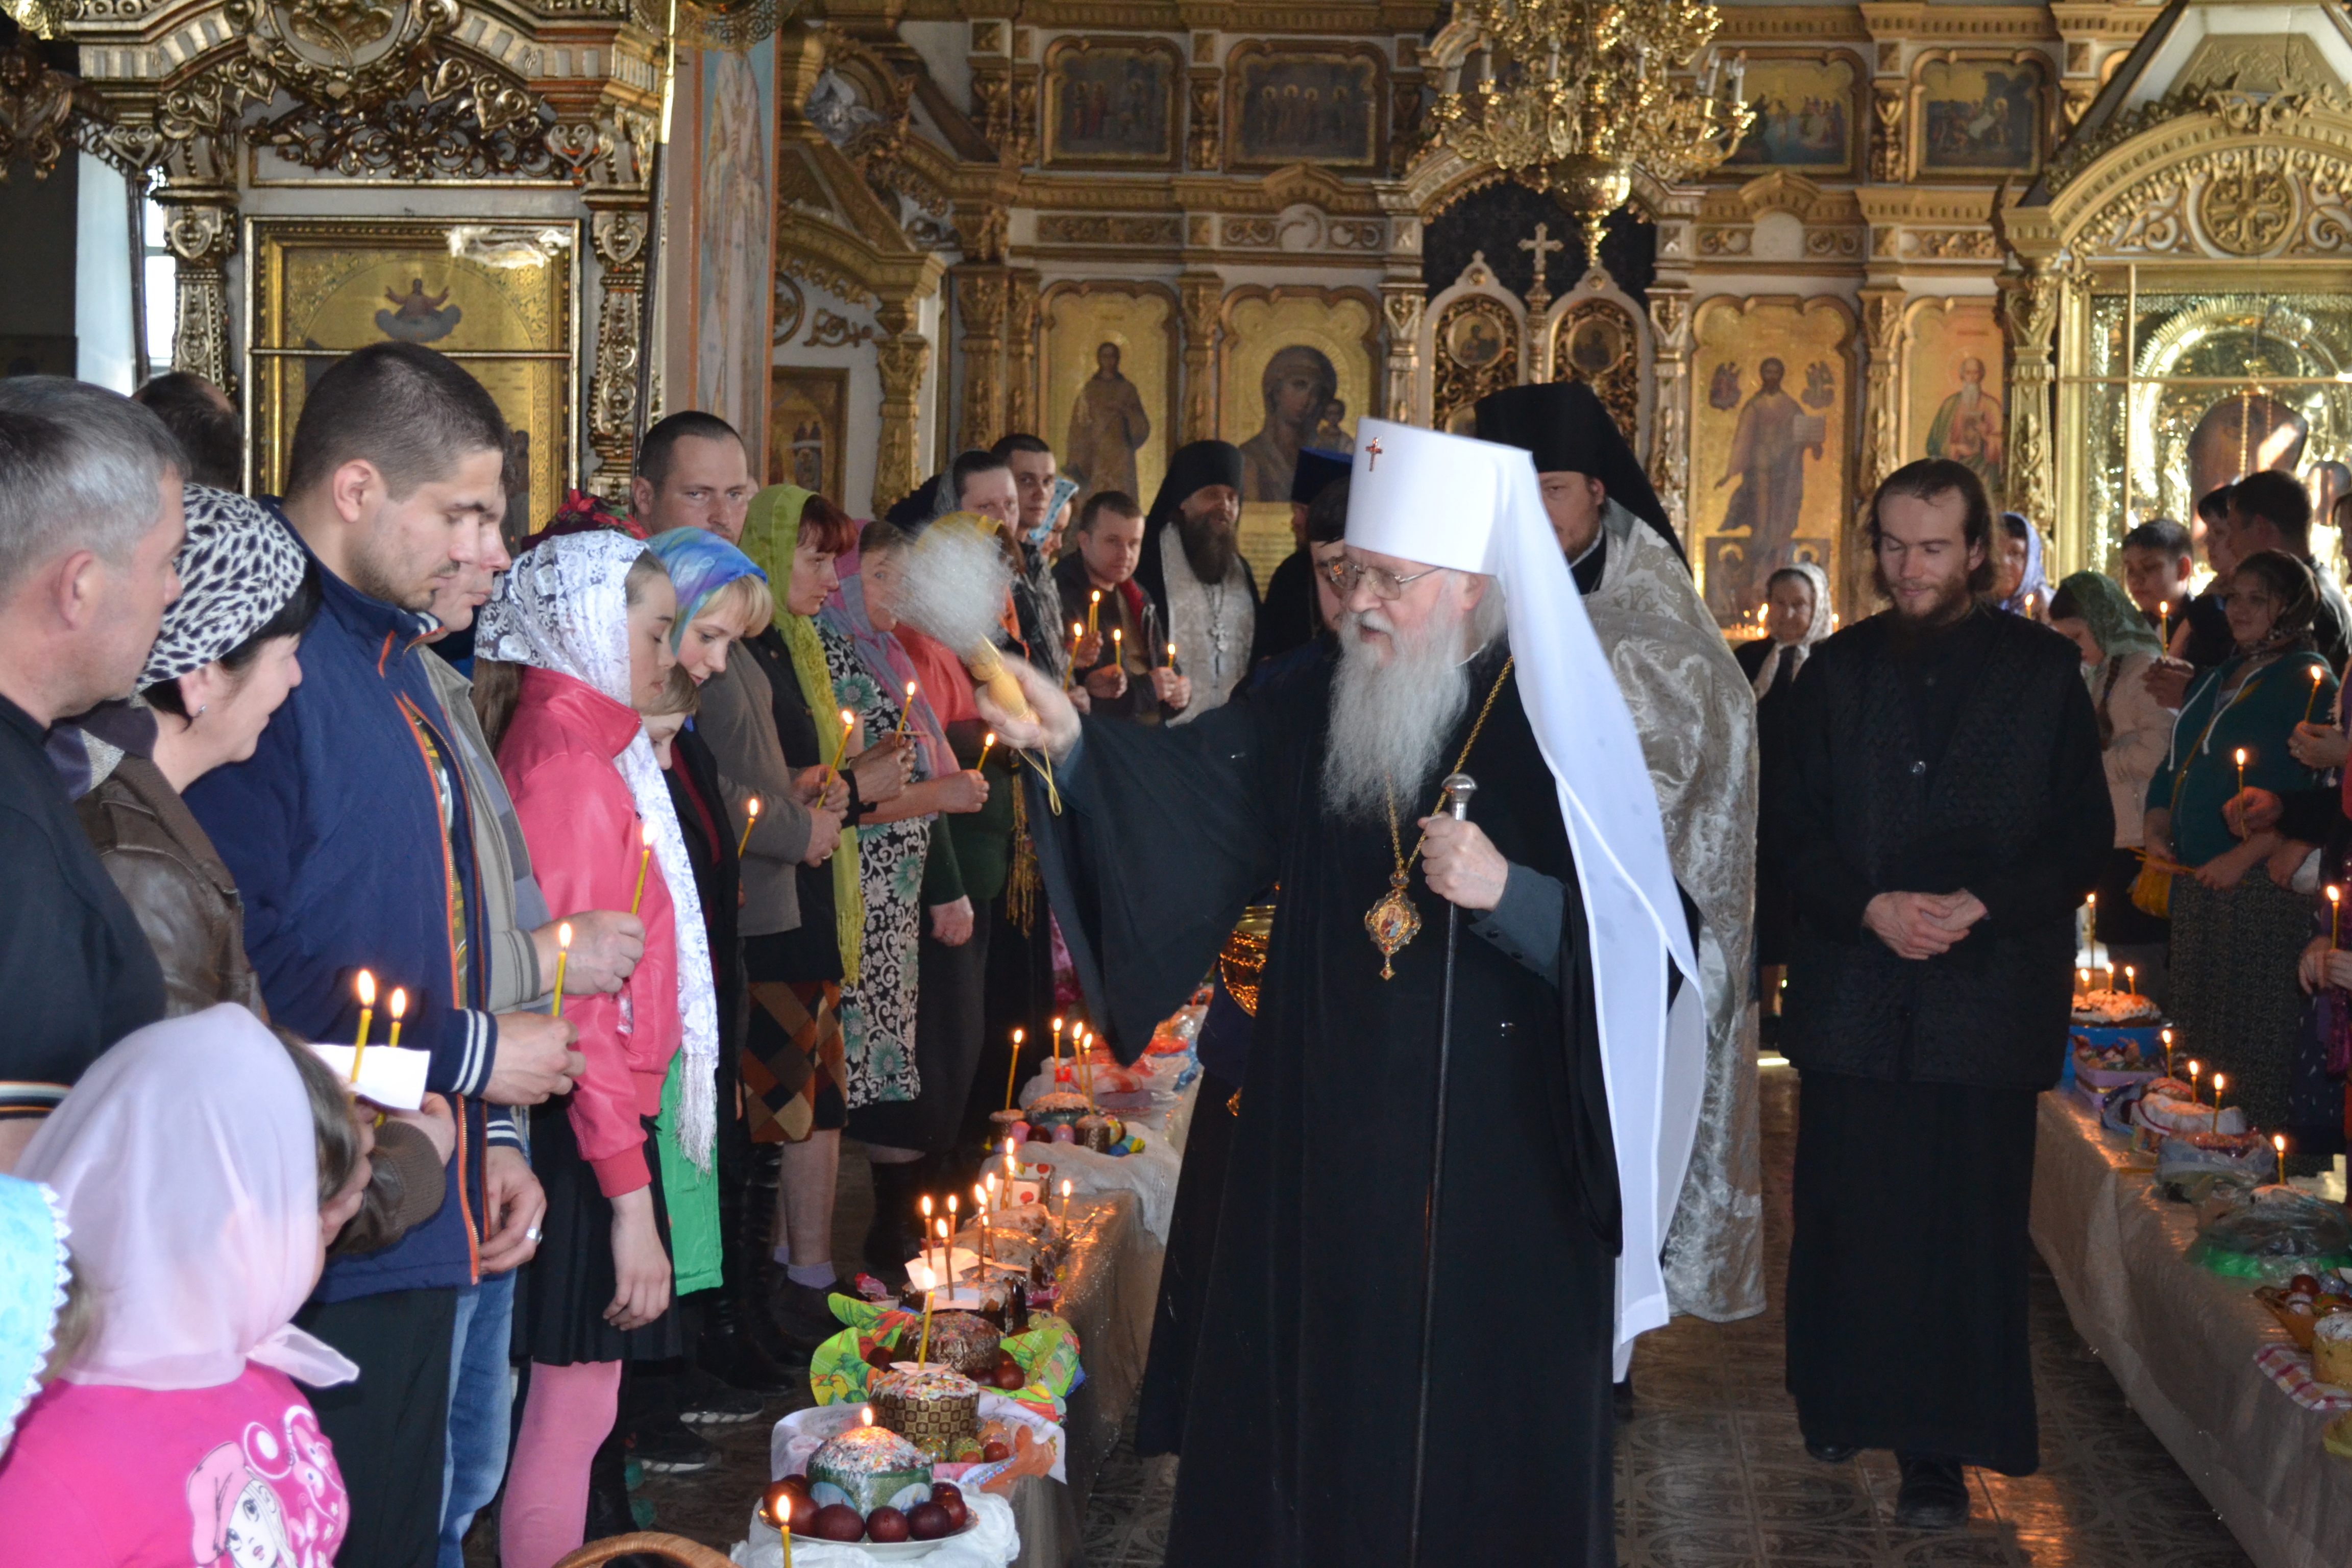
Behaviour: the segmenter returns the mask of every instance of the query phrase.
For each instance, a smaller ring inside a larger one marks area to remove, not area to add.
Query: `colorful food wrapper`
[[[869,1380],[876,1370],[862,1358],[877,1342],[904,1349],[911,1360],[920,1331],[920,1315],[835,1292],[827,1299],[835,1317],[846,1325],[842,1331],[822,1342],[811,1356],[810,1379],[813,1394],[820,1405],[866,1401],[869,1396]]]
[[[1028,1384],[1007,1397],[1057,1423],[1066,1415],[1067,1397],[1081,1377],[1079,1340],[1066,1321],[1052,1314],[1033,1312],[1026,1331],[1003,1340],[1003,1347],[1028,1374]]]

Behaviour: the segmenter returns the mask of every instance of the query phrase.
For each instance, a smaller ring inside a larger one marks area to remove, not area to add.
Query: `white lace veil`
[[[638,558],[651,554],[640,541],[608,530],[562,535],[545,541],[519,557],[478,620],[475,649],[480,657],[540,668],[572,677],[617,702],[630,701],[625,580]],[[700,1172],[710,1171],[716,1123],[717,1016],[713,969],[691,863],[660,768],[642,728],[614,763],[626,783],[640,818],[653,826],[655,854],[676,910],[677,973],[686,1069],[681,1073],[679,1144]]]

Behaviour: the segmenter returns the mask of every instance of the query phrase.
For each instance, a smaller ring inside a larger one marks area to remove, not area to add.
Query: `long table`
[[[2321,1435],[2330,1417],[2297,1405],[2253,1363],[2255,1352],[2289,1337],[2243,1285],[2187,1262],[2183,1253],[2196,1232],[2192,1212],[2154,1191],[2151,1159],[2130,1157],[2125,1136],[2104,1130],[2085,1105],[2069,1092],[2053,1091],[2041,1096],[2031,1226],[2032,1239],[2053,1273],[2075,1328],[2105,1362],[2133,1406],[2193,1480],[2260,1568],[2343,1568],[2352,1553],[2352,1466],[2324,1452]]]

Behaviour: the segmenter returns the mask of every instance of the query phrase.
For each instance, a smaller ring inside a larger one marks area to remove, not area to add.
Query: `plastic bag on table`
[[[2189,1261],[2226,1277],[2274,1285],[2287,1284],[2296,1274],[2317,1274],[2352,1262],[2352,1221],[2343,1207],[2284,1187],[2270,1187],[2258,1190],[2248,1204],[2228,1209],[2204,1225],[2186,1253]]]

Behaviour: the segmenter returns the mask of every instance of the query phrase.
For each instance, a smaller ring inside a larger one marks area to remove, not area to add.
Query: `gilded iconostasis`
[[[1085,494],[1118,489],[1148,502],[1179,445],[1215,436],[1244,452],[1244,546],[1263,574],[1291,547],[1287,489],[1301,448],[1348,451],[1366,413],[1458,430],[1492,389],[1564,377],[1588,382],[1627,433],[1688,546],[1704,596],[1728,630],[1755,616],[1772,570],[1818,562],[1850,614],[1872,600],[1857,510],[1880,477],[1912,458],[1952,458],[2048,533],[2058,565],[2108,564],[2123,532],[2253,467],[2290,468],[2329,499],[2351,483],[2352,26],[2340,4],[1718,5],[1712,42],[1687,60],[1614,65],[1746,105],[1736,144],[1693,163],[1659,153],[1630,161],[1605,202],[1514,173],[1466,137],[1445,93],[1491,63],[1471,5],[1344,0],[1307,7],[1040,0],[991,9],[950,0],[701,5],[684,0],[664,139],[665,17],[642,0],[389,0],[361,12],[312,0],[160,0],[147,7],[89,7],[61,25],[84,69],[59,134],[152,189],[174,261],[174,360],[234,387],[249,417],[256,482],[274,477],[308,375],[331,354],[386,335],[436,343],[485,375],[519,432],[513,483],[540,515],[573,486],[622,494],[637,431],[664,410],[707,407],[751,434],[767,477],[824,490],[858,513],[882,510],[962,450],[1021,430],[1045,437]]]

